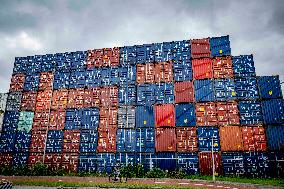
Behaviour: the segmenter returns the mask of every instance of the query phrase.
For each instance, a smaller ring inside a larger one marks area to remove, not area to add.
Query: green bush
[[[52,175],[51,172],[51,171],[46,164],[40,163],[38,163],[34,165],[31,169],[31,176],[45,176]]]
[[[146,175],[147,178],[162,178],[166,177],[166,172],[162,170],[159,168],[153,168],[153,169],[147,172]]]
[[[138,164],[134,165],[128,164],[127,166],[123,166],[120,170],[120,172],[122,176],[123,177],[132,178],[136,177],[137,178],[141,178],[145,177],[145,170],[141,164]]]
[[[182,170],[180,169],[179,169],[172,171],[168,171],[167,170],[166,175],[165,177],[169,178],[178,179],[182,179],[186,177],[186,173]]]

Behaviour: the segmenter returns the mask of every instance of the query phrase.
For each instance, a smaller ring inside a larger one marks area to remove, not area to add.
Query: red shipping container
[[[113,106],[117,106],[118,104],[118,87],[116,86],[113,86],[109,87],[105,87],[101,88],[101,105],[105,107]]]
[[[68,90],[66,89],[61,89],[57,90],[54,90],[53,92],[52,103],[51,108],[55,110],[60,109],[66,109],[67,105],[68,97]]]
[[[78,165],[78,161],[79,157],[78,159],[79,154],[77,153],[62,153],[62,159],[61,157],[62,165],[62,169],[63,169],[69,172],[77,172]]]
[[[176,142],[176,133],[175,128],[156,128],[155,135],[155,144],[156,152],[175,152],[176,150],[177,143]]]
[[[29,167],[33,167],[35,164],[39,163],[43,163],[44,161],[44,153],[30,153],[28,159],[28,165]]]
[[[136,81],[138,84],[142,84],[145,83],[145,72],[146,74],[145,65],[143,64],[137,64],[136,67]]]
[[[53,110],[50,112],[49,129],[50,130],[63,130],[65,125],[65,121],[66,111],[64,110]]]
[[[54,76],[55,75],[51,72],[42,72],[40,75],[39,86],[39,90],[48,90],[52,89],[53,82]]]
[[[218,124],[221,125],[238,125],[240,124],[240,120],[238,107],[238,103],[234,101],[230,101],[232,102],[218,102],[216,103],[217,113]]]
[[[53,153],[46,153],[44,159],[45,160],[44,163],[45,164],[50,168],[52,169],[50,170],[57,170],[61,169],[62,165],[61,161],[62,157],[62,155],[61,154]]]
[[[155,108],[155,123],[156,127],[163,127],[168,126],[175,127],[175,108],[173,104],[166,104],[162,105],[156,105]]]
[[[87,57],[87,68],[90,69],[94,68],[95,67],[101,67],[103,64],[103,59],[102,61],[103,54],[103,50],[101,49],[98,49],[94,50],[88,50]]]
[[[170,62],[160,62],[155,65],[155,80],[157,83],[164,82],[172,82],[173,80],[173,64]]]
[[[84,107],[86,108],[91,107],[99,107],[101,104],[101,92],[100,87],[97,87],[93,88],[85,89],[84,103]]]
[[[110,129],[112,130],[117,128],[117,119],[118,109],[116,107],[112,107],[106,108],[102,107],[104,108],[100,108],[100,117],[99,128],[97,128],[101,131],[109,130]]]
[[[244,146],[244,150],[247,151],[266,151],[267,149],[267,141],[266,139],[264,127],[259,125],[260,126],[248,126],[242,127],[243,140]]]
[[[232,78],[234,77],[232,64],[232,60],[230,56],[226,57],[217,57],[213,59],[213,72],[214,78]]]
[[[68,99],[67,108],[83,108],[84,104],[84,100],[85,92],[83,88],[80,88],[76,89],[71,89],[69,90]]]
[[[119,48],[117,47],[113,47],[115,48],[104,48],[103,51],[104,54],[102,59],[103,61],[103,66],[119,66]]]
[[[44,91],[39,91],[37,95],[36,110],[49,110],[51,106],[51,100],[52,94],[52,90],[46,90]]]
[[[212,66],[213,64],[212,59],[208,58],[204,58],[202,59],[196,59],[192,60],[193,76],[193,78],[197,80],[200,79],[213,78],[213,71]]]
[[[19,91],[23,91],[24,84],[25,80],[25,75],[23,74],[14,74],[16,75],[12,75],[10,87],[10,90],[8,91],[12,92]]]
[[[191,56],[193,59],[200,58],[209,57],[211,56],[210,45],[209,38],[206,38],[202,39],[197,39],[191,40]]]
[[[209,102],[205,103],[196,103],[196,114],[197,126],[213,126],[218,125],[217,116],[217,112],[216,107],[214,102]]]
[[[28,91],[30,92],[23,92],[21,104],[21,111],[35,111],[36,103],[37,96],[37,92],[33,91]]]
[[[46,130],[48,128],[49,124],[49,114],[50,114],[49,110],[44,110],[40,111],[36,111],[34,115],[34,117],[32,129],[35,130]]]
[[[12,153],[0,153],[0,167],[2,167],[11,166],[12,162],[12,157],[13,157]]]
[[[136,73],[137,71],[136,80],[138,84],[149,83],[154,83],[155,81],[155,76],[156,72],[155,69],[155,65],[152,63],[149,63],[145,64],[137,64]]]
[[[212,153],[210,152],[200,152],[199,155],[199,159],[200,171],[201,175],[212,175],[213,173],[213,168]],[[217,152],[214,152],[213,155],[214,155],[215,171],[215,175],[222,175],[221,154]]]
[[[31,134],[31,141],[29,151],[32,152],[44,152],[45,148],[47,133],[47,131],[35,131],[33,130]]]
[[[221,147],[221,151],[243,151],[243,146],[242,131],[241,127],[235,126],[222,126],[219,131],[220,133],[220,139]]]
[[[180,152],[194,152],[198,151],[198,143],[197,136],[196,127],[178,127],[176,128],[177,138],[177,151]]]
[[[175,94],[174,92],[175,97],[175,101],[176,103],[189,102],[194,102],[194,87],[193,82],[187,81],[183,81],[185,82],[176,82],[174,85]]]
[[[67,152],[77,153],[79,152],[80,142],[80,130],[65,130],[64,132],[64,136],[63,147],[62,151],[66,153]]]
[[[116,129],[109,129],[107,130],[99,131],[98,136],[98,142],[97,151],[98,153],[105,152],[111,152],[115,153],[116,151]]]

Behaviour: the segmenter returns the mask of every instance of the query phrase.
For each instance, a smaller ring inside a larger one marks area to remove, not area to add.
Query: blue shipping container
[[[230,175],[234,176],[237,175],[239,176],[244,174],[244,161],[243,154],[239,152],[223,152],[222,155],[222,165],[224,174],[229,176]]]
[[[266,128],[266,132],[268,143],[268,148],[271,150],[280,150],[281,147],[284,147],[284,126],[280,125],[278,126],[269,126]]]
[[[55,55],[51,54],[47,54],[45,55],[37,55],[35,56],[36,60],[36,61],[41,62],[41,71],[44,72],[54,71],[55,70],[56,60],[55,62],[56,58]]]
[[[195,100],[198,102],[214,101],[215,100],[214,89],[214,80],[196,80],[194,81],[195,95]]]
[[[256,79],[258,79],[258,83],[260,98],[263,99],[269,99],[282,98],[281,84],[280,83],[279,76],[261,76]]]
[[[76,130],[81,128],[81,121],[82,115],[82,111],[78,109],[67,109],[66,112],[65,125],[65,129],[70,130]]]
[[[176,168],[177,162],[176,155],[177,154],[168,152],[165,152],[161,153],[157,153],[157,167],[163,170],[175,170]]]
[[[192,65],[191,60],[189,60],[185,62],[181,61],[178,61],[174,62],[173,66],[174,70],[174,80],[177,81],[191,81],[192,79]]]
[[[272,100],[263,101],[261,102],[262,108],[263,113],[264,123],[269,125],[270,124],[284,124],[284,103],[283,99],[270,99]]]
[[[135,152],[136,142],[136,130],[132,129],[119,129],[117,130],[116,141],[117,145],[116,143],[117,152]]]
[[[67,71],[71,69],[72,65],[71,66],[72,58],[73,56],[71,52],[68,52],[64,53],[56,53],[55,58],[56,56],[56,60],[57,66],[56,64],[56,69],[62,71]]]
[[[98,153],[97,156],[97,171],[100,173],[111,173],[114,167],[116,162],[115,155],[114,153]]]
[[[154,104],[155,104],[156,100],[155,92],[156,90],[156,85],[152,84],[142,84],[137,86],[137,105],[143,105],[150,106]]]
[[[4,114],[2,129],[3,132],[15,132],[17,130],[19,117],[19,112],[11,111],[6,111]]]
[[[175,108],[176,126],[196,126],[196,118],[195,109],[195,105],[191,103],[188,104],[177,104],[176,103]]]
[[[136,157],[137,159],[137,164],[139,164],[143,166],[145,170],[149,170],[153,168],[157,167],[157,158],[156,154],[152,153],[137,153]]]
[[[93,130],[81,130],[80,141],[80,152],[83,153],[92,153],[96,152],[98,140],[98,135],[97,131]]]
[[[28,159],[29,156],[28,153],[16,153],[14,154],[13,155],[12,165],[14,168],[27,167]]]
[[[218,79],[214,80],[214,85],[216,100],[221,101],[226,101],[235,100],[236,98],[235,84],[233,79]]]
[[[241,125],[249,125],[262,124],[263,122],[263,117],[262,113],[261,106],[260,102],[256,101],[240,101],[238,106],[239,108],[240,117],[240,121]]]
[[[188,62],[190,61],[191,57],[191,45],[190,40],[184,40],[182,41],[174,41],[171,43],[172,55],[172,60],[175,62],[182,61],[183,63]]]
[[[79,115],[81,115],[81,129],[88,129],[97,130],[99,123],[99,108],[87,108],[83,109],[80,109],[79,111]]]
[[[253,59],[253,55],[241,55],[239,56],[233,56],[232,62],[233,66],[234,73],[236,77],[255,77],[256,75],[254,63]]]
[[[136,54],[137,51],[136,46],[125,46],[120,48],[120,65],[124,66],[127,65],[135,65],[137,61]]]
[[[101,76],[102,72],[101,74],[101,69],[94,68],[90,70],[86,70],[85,81],[86,87],[90,88],[95,87],[101,86],[102,74]]]
[[[120,85],[124,85],[135,84],[136,82],[136,66],[132,66],[128,65],[130,66],[125,66],[118,68],[119,76],[118,75],[119,83]]]
[[[86,71],[84,70],[74,70],[76,71],[72,71],[70,75],[69,85],[69,89],[74,88],[84,88],[85,86],[86,77],[85,79]]]
[[[237,98],[241,100],[255,100],[259,98],[258,87],[256,78],[252,77],[244,77],[242,78],[235,78],[235,89],[237,94]]]
[[[46,152],[49,153],[60,153],[62,151],[63,141],[63,131],[61,130],[52,130],[48,131],[48,132],[46,144]]]
[[[229,35],[226,36],[216,37],[214,37],[210,38],[210,44],[211,56],[213,57],[218,56],[231,55],[231,51],[230,44]]]
[[[128,164],[133,165],[137,164],[136,163],[136,154],[134,153],[116,153],[116,163],[117,163],[121,166],[127,166]]]
[[[27,69],[27,58],[25,57],[15,57],[15,60],[13,70],[13,74],[18,73],[25,73]]]
[[[79,156],[79,160],[78,171],[81,172],[96,172],[97,170],[97,156],[94,154],[90,155],[81,155]]]
[[[26,71],[30,73],[37,73],[41,72],[41,62],[37,62],[34,56],[29,56],[27,57],[28,61],[27,65],[27,69]]]
[[[183,170],[185,173],[190,174],[198,174],[199,172],[199,163],[198,154],[196,153],[177,153],[177,166],[178,168]]]
[[[158,104],[162,104],[173,103],[174,101],[174,85],[169,83],[160,83],[156,85],[155,89],[156,103]]]
[[[17,132],[15,140],[15,152],[29,152],[29,148],[31,140],[31,135],[30,133],[22,132]]]
[[[154,111],[153,106],[137,106],[136,109],[136,115],[140,115],[138,116],[136,116],[136,126],[137,128],[150,127],[154,128]]]
[[[266,154],[262,152],[245,152],[244,155],[244,164],[245,172],[246,176],[258,178],[260,177],[264,177],[267,175],[268,169],[268,158]]]
[[[39,82],[39,75],[38,73],[34,73],[30,75],[26,75],[25,79],[24,88],[25,91],[36,91],[38,90]]]
[[[102,68],[101,71],[101,85],[103,86],[107,86],[111,85],[111,69],[107,68]]]
[[[136,85],[121,85],[119,88],[119,104],[122,105],[136,105]]]
[[[155,132],[154,128],[138,128],[136,131],[136,152],[150,153],[154,153],[155,151]]]
[[[217,127],[211,127],[205,126],[207,127],[198,127],[197,129],[198,137],[198,141],[199,151],[212,151],[212,144],[213,146],[213,150],[216,151],[220,151],[220,144],[219,131]],[[212,137],[213,139],[213,145],[212,142]]]
[[[87,56],[87,51],[77,51],[72,53],[73,55],[71,63],[71,69],[77,70],[80,69],[85,69],[86,67],[85,61]]]
[[[55,71],[54,79],[53,88],[54,90],[64,88],[64,89],[68,89],[69,88],[70,76],[70,72],[63,72],[57,71],[56,73]]]
[[[2,132],[0,138],[0,152],[12,152],[14,151],[16,134],[15,132]]]

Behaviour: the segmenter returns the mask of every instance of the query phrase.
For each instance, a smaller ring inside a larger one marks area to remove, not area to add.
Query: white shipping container
[[[6,105],[8,94],[7,93],[0,93],[0,112],[1,110],[4,111],[6,107]]]
[[[2,128],[4,116],[4,112],[0,112],[0,132],[2,132]]]

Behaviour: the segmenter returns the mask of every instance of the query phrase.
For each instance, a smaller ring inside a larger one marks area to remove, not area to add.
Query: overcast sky
[[[230,1],[226,0],[156,0],[100,0],[61,0],[57,1],[47,0],[0,0],[0,93],[8,91],[14,61],[14,57],[92,49],[99,48],[178,40],[207,37],[212,36],[230,35],[231,46],[233,55],[248,54],[254,54],[255,65],[258,75],[280,75],[282,82],[284,79],[284,0],[243,0]]]

